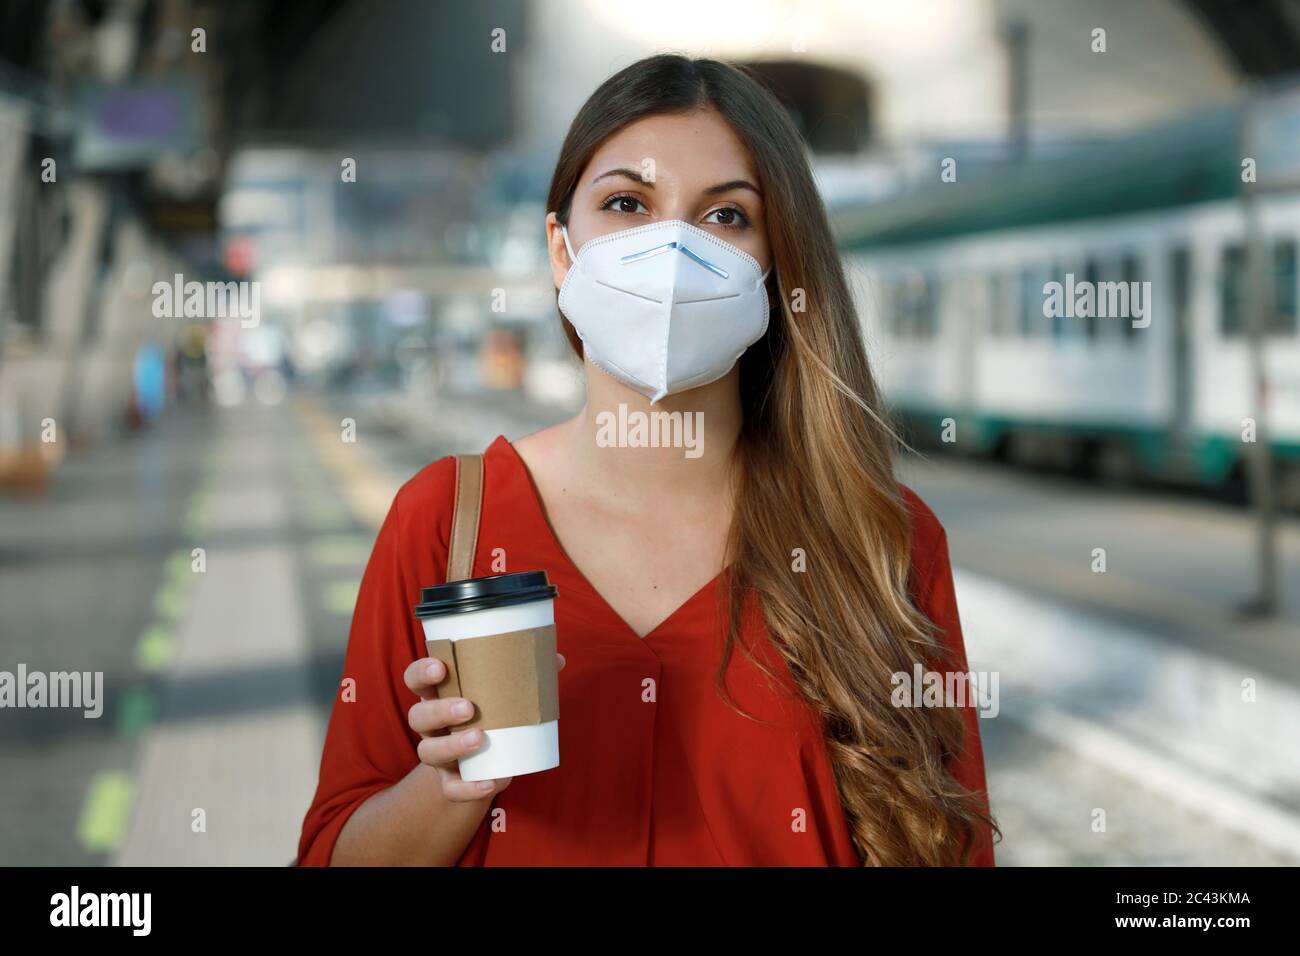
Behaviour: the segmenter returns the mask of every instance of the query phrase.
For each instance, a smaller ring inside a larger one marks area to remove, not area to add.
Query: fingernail
[[[439,679],[441,676],[441,663],[434,663],[426,666],[426,675],[431,679]]]
[[[479,781],[478,786],[479,790],[484,791],[491,790],[494,786],[494,781],[489,780],[485,781]]]
[[[467,700],[459,700],[453,707],[453,711],[454,715],[462,717],[467,717],[471,715],[473,711],[472,705]]]
[[[462,733],[462,741],[468,747],[473,747],[479,745],[482,741],[481,732],[477,730],[470,730]]]

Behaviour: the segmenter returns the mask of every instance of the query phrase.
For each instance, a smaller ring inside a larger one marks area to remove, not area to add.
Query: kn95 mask
[[[729,372],[746,349],[765,334],[770,311],[764,282],[771,270],[761,271],[756,258],[706,231],[677,219],[622,230],[587,241],[575,256],[565,226],[560,226],[572,264],[560,288],[558,306],[583,342],[586,356],[599,368],[649,398],[652,404],[669,395],[714,382]]]

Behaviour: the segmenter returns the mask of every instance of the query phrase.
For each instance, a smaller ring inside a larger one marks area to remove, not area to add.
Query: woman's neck
[[[587,477],[601,486],[620,489],[622,494],[650,499],[688,495],[701,500],[711,500],[728,489],[732,454],[743,422],[736,369],[716,383],[676,395],[671,395],[652,406],[646,398],[597,371],[589,373],[587,401],[566,430],[565,441],[573,472]]]

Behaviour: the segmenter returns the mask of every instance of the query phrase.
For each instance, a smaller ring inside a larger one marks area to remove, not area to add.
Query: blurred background
[[[561,337],[544,250],[545,193],[559,144],[575,111],[605,76],[641,56],[667,49],[729,58],[755,69],[798,122],[842,244],[876,371],[914,448],[899,469],[947,525],[971,669],[999,674],[998,716],[982,720],[1001,865],[1293,864],[1300,861],[1300,278],[1300,3],[1295,0],[990,0],[681,2],[358,0],[0,0],[0,670],[103,672],[103,717],[65,708],[0,710],[0,864],[287,863],[311,796],[361,570],[395,488],[429,461],[558,422],[582,404],[582,378]],[[1046,283],[1136,283],[1148,293],[1118,318],[1043,313]]]

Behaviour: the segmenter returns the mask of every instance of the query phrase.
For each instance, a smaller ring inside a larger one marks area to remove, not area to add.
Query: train
[[[951,157],[936,163],[934,182],[882,202],[832,210],[846,268],[881,387],[909,442],[1025,465],[1067,469],[1123,480],[1156,480],[1245,495],[1253,442],[1266,441],[1283,506],[1300,508],[1300,330],[1297,318],[1297,249],[1300,239],[1300,87],[1262,92],[1147,130],[966,171]],[[1249,307],[1263,297],[1262,390],[1252,364]],[[1248,284],[1251,249],[1261,250],[1265,283]],[[1267,409],[1263,429],[1256,413],[1261,398]]]

